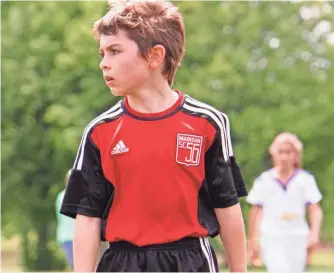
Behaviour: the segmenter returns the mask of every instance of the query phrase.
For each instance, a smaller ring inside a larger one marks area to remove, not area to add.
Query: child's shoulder
[[[204,109],[212,112],[216,114],[223,115],[227,116],[226,115],[225,113],[211,105],[202,101],[196,99],[186,94],[185,96],[184,94],[185,99],[185,103],[184,104],[191,107]]]
[[[93,131],[92,130],[101,124],[105,123],[107,121],[111,121],[116,119],[122,115],[123,113],[122,104],[121,106],[122,101],[120,101],[118,102],[106,111],[96,117],[89,122],[85,129],[85,132]]]
[[[306,170],[302,169],[298,169],[298,175],[304,179],[302,180],[306,179],[311,180],[315,179],[314,175],[310,172]]]
[[[223,126],[225,127],[229,127],[229,119],[227,115],[227,114],[220,110],[219,110],[211,105],[195,99],[188,95],[183,96],[185,97],[183,107],[186,110],[198,116],[205,117],[212,121],[212,123],[213,123],[219,127]]]
[[[263,181],[271,180],[273,177],[272,173],[272,169],[268,169],[270,170],[267,170],[263,172],[256,178],[256,182],[261,183],[265,182]]]

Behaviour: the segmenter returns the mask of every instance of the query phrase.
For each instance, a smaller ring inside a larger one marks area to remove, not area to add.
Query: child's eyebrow
[[[101,48],[100,46],[99,51],[100,52],[104,52],[102,51],[110,49],[116,46],[121,46],[121,44],[112,44],[110,45],[109,45],[104,48],[103,47]]]

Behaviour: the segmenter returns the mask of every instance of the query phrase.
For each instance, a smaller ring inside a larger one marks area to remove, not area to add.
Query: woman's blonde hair
[[[291,133],[287,132],[283,132],[276,136],[269,148],[269,153],[273,159],[273,163],[275,166],[274,157],[277,152],[279,146],[283,143],[287,143],[291,144],[294,148],[296,152],[296,158],[295,167],[297,168],[301,168],[302,164],[302,159],[303,145],[299,138],[295,135]]]

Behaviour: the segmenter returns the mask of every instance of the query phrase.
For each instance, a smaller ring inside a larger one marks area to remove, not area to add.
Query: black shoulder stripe
[[[96,118],[91,122],[88,125],[85,129],[83,134],[76,158],[74,164],[73,169],[81,170],[84,153],[84,149],[86,142],[87,138],[89,135],[91,131],[96,125],[105,120],[108,120],[117,118],[123,111],[121,107],[119,102],[113,107]]]
[[[217,110],[208,109],[205,105],[206,104],[197,103],[193,101],[192,100],[190,104],[188,98],[187,98],[183,106],[183,108],[189,111],[197,113],[200,115],[205,115],[209,117],[210,117],[210,119],[214,121],[215,128],[219,127],[218,128],[219,133],[220,132],[221,137],[223,154],[226,161],[229,159],[228,140],[227,130],[226,125],[222,117],[220,118]],[[212,113],[216,111],[218,113]]]

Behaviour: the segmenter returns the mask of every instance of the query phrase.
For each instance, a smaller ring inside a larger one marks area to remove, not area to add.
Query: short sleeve
[[[100,151],[93,141],[92,134],[86,136],[84,135],[73,167],[65,193],[60,212],[65,215],[75,218],[77,214],[86,215],[86,216],[103,218],[105,212],[112,197],[114,188],[112,184],[104,177],[101,164]]]
[[[217,123],[215,137],[212,144],[205,154],[205,166],[206,178],[211,199],[214,207],[219,208],[229,207],[238,203],[238,197],[246,196],[247,192],[244,181],[241,174],[240,169],[233,154],[232,150],[228,120],[226,116],[221,116],[219,120],[224,121],[220,124]]]
[[[256,179],[253,186],[248,195],[246,199],[246,201],[252,205],[262,206],[264,204],[265,198],[265,190],[263,186],[263,181],[261,178],[257,178],[259,179]]]
[[[308,179],[305,182],[305,187],[306,197],[305,203],[308,204],[315,204],[321,201],[322,197],[322,195],[318,187],[315,179],[313,175],[310,175]]]

